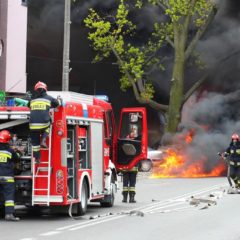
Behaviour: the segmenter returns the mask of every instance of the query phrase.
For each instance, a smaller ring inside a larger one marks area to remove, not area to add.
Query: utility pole
[[[62,82],[62,91],[68,91],[69,89],[69,75],[70,69],[69,71],[69,66],[70,58],[69,60],[70,44],[70,33],[71,15],[71,0],[65,0],[65,4],[64,23],[64,37],[63,56],[63,63]]]

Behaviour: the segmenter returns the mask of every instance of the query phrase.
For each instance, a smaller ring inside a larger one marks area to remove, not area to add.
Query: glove
[[[218,152],[218,155],[223,158],[225,158],[227,155],[227,153],[224,153]]]
[[[226,157],[229,155],[227,152],[223,152],[225,153],[222,153],[223,157],[227,158]]]
[[[60,106],[64,107],[66,104],[64,100],[59,96],[57,98],[60,104]]]

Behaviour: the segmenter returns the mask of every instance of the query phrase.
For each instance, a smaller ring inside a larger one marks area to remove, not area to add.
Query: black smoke
[[[239,90],[240,84],[239,78],[240,72],[240,45],[239,41],[240,37],[240,5],[239,1],[232,1],[218,1],[220,9],[213,24],[204,38],[198,43],[198,50],[202,53],[202,57],[208,67],[212,69],[210,77],[204,89],[196,95],[192,96],[185,105],[185,117],[182,124],[187,127],[194,123],[197,129],[202,129],[202,131],[198,131],[193,140],[193,144],[189,148],[193,160],[199,159],[201,154],[206,155],[209,160],[207,165],[210,169],[218,163],[217,152],[225,151],[231,140],[231,136],[234,132],[240,134],[240,114],[238,110],[240,106],[240,94]]]
[[[91,64],[95,54],[89,46],[87,38],[87,30],[84,26],[82,21],[86,16],[89,8],[93,7],[105,14],[109,14],[115,11],[118,1],[114,0],[82,0],[72,4],[72,11],[70,65],[71,69],[70,76],[70,90],[88,94],[105,94],[109,96],[117,115],[120,108],[126,106],[138,106],[138,103],[134,99],[132,91],[122,92],[119,89],[119,73],[116,65],[114,65],[115,59],[109,59],[97,64]],[[36,82],[40,80],[46,82],[49,86],[49,90],[61,90],[62,66],[63,34],[64,0],[29,0],[28,14],[27,75],[27,81],[28,89],[31,90]],[[239,86],[240,57],[238,51],[240,47],[239,41],[240,37],[239,22],[240,4],[238,0],[218,0],[219,11],[213,23],[204,37],[199,43],[197,48],[200,53],[202,58],[212,70],[208,83],[204,86],[203,91],[205,91],[204,97],[214,103],[212,96],[215,94],[223,97],[227,94],[234,93]],[[149,6],[138,15],[134,14],[130,15],[138,25],[138,30],[143,37],[151,31],[151,27],[152,22],[161,19],[161,11],[155,8]],[[153,76],[155,83],[156,93],[156,99],[168,103],[169,81],[171,77],[172,64],[166,64],[166,72],[161,72],[157,71]],[[163,116],[148,107],[150,140],[150,145],[155,146],[159,144],[164,123]],[[216,118],[227,118],[226,122],[238,122],[238,117],[232,115],[228,110],[230,106],[238,106],[237,102],[216,105],[216,109],[224,107],[224,115],[220,110]],[[232,131],[238,130],[237,127],[229,128],[223,128],[224,122],[213,130],[214,134],[219,132],[223,135],[224,143],[212,151],[218,150],[227,144]],[[187,79],[186,91],[196,79],[201,76],[202,72],[193,68],[189,68],[186,75]],[[203,118],[196,113],[191,113],[192,119],[190,120],[200,124]],[[195,110],[198,109],[199,99],[197,97]],[[201,116],[204,116],[203,112],[204,107],[201,107]],[[210,126],[214,125],[209,117],[205,117],[210,120]],[[206,115],[209,111],[206,106]],[[226,59],[220,63],[220,59]],[[210,103],[206,102],[207,107]]]

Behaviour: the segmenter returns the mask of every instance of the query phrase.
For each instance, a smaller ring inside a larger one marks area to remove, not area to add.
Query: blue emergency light
[[[6,101],[6,105],[9,106],[14,106],[15,104],[14,99],[9,99]]]
[[[101,100],[108,102],[109,101],[109,97],[105,95],[95,95],[95,97]]]

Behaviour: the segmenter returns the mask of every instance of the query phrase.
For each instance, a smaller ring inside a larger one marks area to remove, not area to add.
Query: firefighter
[[[123,193],[123,198],[122,202],[127,202],[128,198],[128,193],[129,195],[129,203],[136,203],[135,197],[136,193],[135,187],[136,185],[136,181],[138,170],[138,166],[134,166],[133,168],[127,171],[123,171],[123,190],[122,195]]]
[[[229,174],[232,179],[233,179],[236,188],[240,189],[240,146],[239,135],[235,133],[234,133],[231,138],[232,139],[230,144],[228,148],[226,150],[224,154],[224,157],[227,157],[229,162]]]
[[[9,145],[11,138],[10,132],[6,130],[2,130],[0,133],[0,188],[5,200],[5,220],[10,221],[19,221],[20,219],[14,216],[15,211],[14,206],[15,185],[14,182],[14,162],[18,160],[19,160],[19,156]]]
[[[51,122],[51,120],[49,112],[50,108],[55,108],[61,105],[61,100],[60,98],[56,99],[50,96],[46,93],[47,89],[47,85],[41,81],[37,82],[34,88],[36,95],[29,103],[30,111],[30,119],[29,123],[32,145],[33,152],[33,156],[35,159],[36,163],[39,163],[40,159],[40,148],[47,148],[46,139],[48,135]],[[42,139],[40,144],[40,135]]]
[[[122,191],[123,198],[122,202],[124,202],[126,203],[128,199],[128,193],[129,195],[129,203],[136,203],[135,196],[136,192],[135,188],[136,184],[136,180],[138,171],[138,165],[137,165],[132,168],[133,169],[123,171],[122,173],[123,175],[123,193]],[[138,128],[137,124],[130,124],[130,132],[126,137],[127,139],[138,140],[139,137],[138,132]]]

